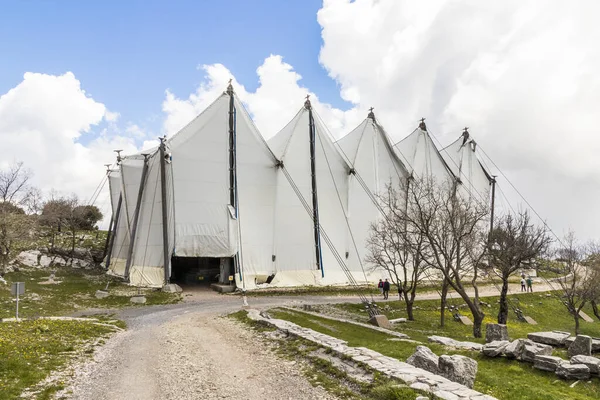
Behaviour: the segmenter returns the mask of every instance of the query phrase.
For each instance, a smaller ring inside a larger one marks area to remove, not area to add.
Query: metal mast
[[[312,107],[309,98],[310,95],[307,95],[304,107],[308,110],[309,116],[309,135],[310,149],[311,171],[312,201],[313,211],[314,231],[315,249],[317,269],[321,271],[322,277],[324,277],[324,272],[322,262],[322,255],[320,235],[320,226],[318,204],[317,182],[316,177],[316,136],[315,125],[312,111]]]
[[[160,168],[161,190],[162,216],[163,251],[164,277],[165,285],[169,284],[170,278],[170,255],[169,250],[168,227],[168,215],[167,202],[166,167],[166,137],[161,137],[159,150],[160,152]]]

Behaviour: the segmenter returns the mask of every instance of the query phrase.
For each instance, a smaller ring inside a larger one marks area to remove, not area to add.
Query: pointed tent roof
[[[477,144],[470,136],[467,127],[461,136],[447,147],[443,148],[441,153],[454,175],[458,177],[466,191],[479,200],[487,202],[489,195],[489,191],[492,179],[491,175],[488,173],[479,160],[476,153]]]
[[[425,124],[422,122],[418,128],[405,138],[394,145],[394,149],[398,152],[401,159],[405,164],[410,174],[419,177],[431,177],[444,180],[453,177],[452,171],[438,150],[426,129]]]

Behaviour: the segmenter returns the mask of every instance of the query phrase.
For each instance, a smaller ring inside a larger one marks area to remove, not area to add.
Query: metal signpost
[[[23,295],[25,292],[25,286],[24,282],[14,282],[12,285],[11,293],[12,295],[16,295],[16,319],[18,322],[19,316],[19,295]]]

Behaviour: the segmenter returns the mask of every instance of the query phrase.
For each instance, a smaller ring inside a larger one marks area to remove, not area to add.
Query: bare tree
[[[448,285],[458,293],[467,305],[473,317],[473,337],[481,337],[481,326],[485,315],[480,305],[477,281],[480,265],[486,255],[487,243],[486,221],[489,209],[485,205],[464,200],[456,192],[456,183],[448,182],[441,184],[432,180],[421,180],[410,185],[407,195],[407,204],[404,216],[409,233],[423,236],[424,244],[421,254],[426,265],[439,271]],[[468,285],[474,289],[474,297],[469,296],[467,292]]]
[[[508,313],[508,302],[507,295],[510,276],[523,266],[533,266],[537,258],[544,254],[551,243],[551,239],[545,226],[534,226],[530,221],[530,214],[525,211],[516,215],[506,214],[495,223],[495,228],[490,232],[489,243],[489,259],[493,272],[501,278],[502,282],[500,297],[500,309],[498,315],[498,323],[506,325]]]
[[[36,226],[36,217],[26,214],[16,207],[6,207],[4,206],[0,208],[0,272],[4,273],[8,264],[19,252],[28,248],[35,239],[37,233]]]
[[[29,208],[31,201],[37,199],[39,192],[39,190],[33,187],[30,182],[33,175],[32,171],[25,167],[23,161],[15,162],[4,169],[0,170],[0,201],[4,202],[8,202],[24,208]]]
[[[600,268],[597,262],[585,263],[588,254],[593,253],[597,253],[590,245],[586,247],[577,242],[574,232],[569,232],[565,237],[562,244],[564,246],[557,251],[561,262],[562,276],[556,280],[560,286],[564,300],[563,303],[574,319],[575,325],[575,333],[579,334],[580,317],[579,313],[588,302],[597,301],[600,296]]]
[[[401,187],[401,192],[391,185],[387,185],[387,191],[382,195],[378,196],[378,201],[383,214],[382,218],[371,224],[367,245],[368,252],[365,261],[371,265],[371,270],[382,270],[386,272],[397,289],[400,301],[404,296],[408,320],[414,320],[413,308],[417,287],[423,275],[424,263],[422,259],[422,248],[425,240],[421,234],[413,235],[406,230],[405,205],[405,186]]]

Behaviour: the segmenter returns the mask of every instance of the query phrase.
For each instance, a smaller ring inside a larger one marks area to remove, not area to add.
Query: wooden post
[[[170,280],[170,260],[168,236],[167,199],[166,176],[166,137],[160,138],[160,166],[161,192],[162,214],[163,251],[164,277],[165,285],[169,284]]]

